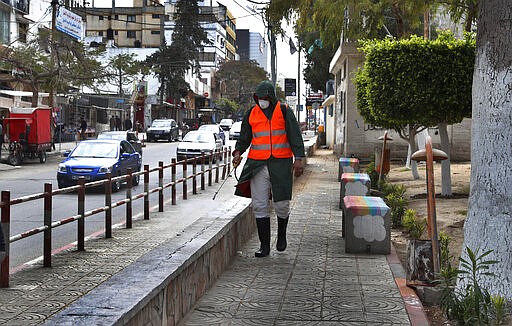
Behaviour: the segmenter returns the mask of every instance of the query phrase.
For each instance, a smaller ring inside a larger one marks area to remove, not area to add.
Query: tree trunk
[[[480,9],[478,25],[476,61],[473,79],[471,155],[471,175],[468,214],[464,229],[465,235],[463,248],[468,247],[474,251],[479,249],[481,253],[488,250],[494,251],[485,258],[498,260],[498,264],[491,265],[489,270],[497,276],[480,276],[480,285],[494,295],[502,295],[512,300],[512,256],[509,251],[512,246],[512,192],[510,188],[512,184],[512,94],[510,87],[512,80],[512,7],[509,0],[479,1]],[[464,278],[456,285],[462,290],[469,279]]]
[[[411,155],[415,153],[418,149],[418,147],[416,143],[416,130],[411,126],[409,126],[409,145],[411,149]],[[417,162],[413,160],[411,160],[411,170],[413,178],[416,180],[420,178],[418,171]]]
[[[441,194],[444,196],[452,196],[451,177],[450,161],[451,155],[451,148],[447,130],[447,123],[443,122],[438,124],[439,133],[441,141],[441,150],[447,154],[448,158],[442,162],[441,172],[442,180],[442,189]]]

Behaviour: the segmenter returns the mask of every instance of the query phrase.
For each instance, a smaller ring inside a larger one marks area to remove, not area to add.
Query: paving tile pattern
[[[227,270],[187,316],[181,324],[190,326],[201,325],[411,325],[403,300],[384,255],[345,254],[344,240],[341,236],[341,212],[339,208],[339,184],[336,180],[337,170],[325,168],[337,166],[333,155],[317,155],[308,159],[305,188],[295,192],[288,230],[288,248],[284,253],[274,250],[277,224],[274,220],[272,227],[273,244],[270,257],[254,258],[254,252],[259,246],[258,236],[254,235]]]

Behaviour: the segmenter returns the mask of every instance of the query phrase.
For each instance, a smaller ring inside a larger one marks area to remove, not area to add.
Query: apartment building
[[[100,44],[104,44],[110,47],[133,48],[158,48],[162,43],[164,34],[163,29],[165,17],[164,6],[157,1],[145,0],[134,0],[134,7],[115,7],[115,0],[112,8],[103,8],[81,7],[73,8],[74,12],[82,16],[85,22],[85,42],[94,47]]]

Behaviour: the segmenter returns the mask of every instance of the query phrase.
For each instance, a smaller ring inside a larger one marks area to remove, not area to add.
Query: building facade
[[[251,32],[247,29],[237,29],[236,32],[237,37],[236,42],[237,48],[237,52],[240,56],[240,60],[253,60],[257,62],[264,70],[268,71],[268,47],[263,37],[260,33]]]

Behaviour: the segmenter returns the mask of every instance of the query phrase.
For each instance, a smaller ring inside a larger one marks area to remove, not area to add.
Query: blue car
[[[142,162],[141,156],[127,140],[101,140],[89,140],[80,142],[71,152],[65,153],[66,159],[61,162],[58,167],[57,176],[58,187],[62,188],[78,184],[79,177],[84,177],[86,182],[90,182],[105,179],[106,173],[110,172],[113,178],[114,177],[126,174],[129,167],[133,172],[137,172],[141,170]],[[112,191],[115,192],[119,190],[121,181],[112,182]],[[132,181],[134,186],[139,183],[140,176],[135,176]]]

